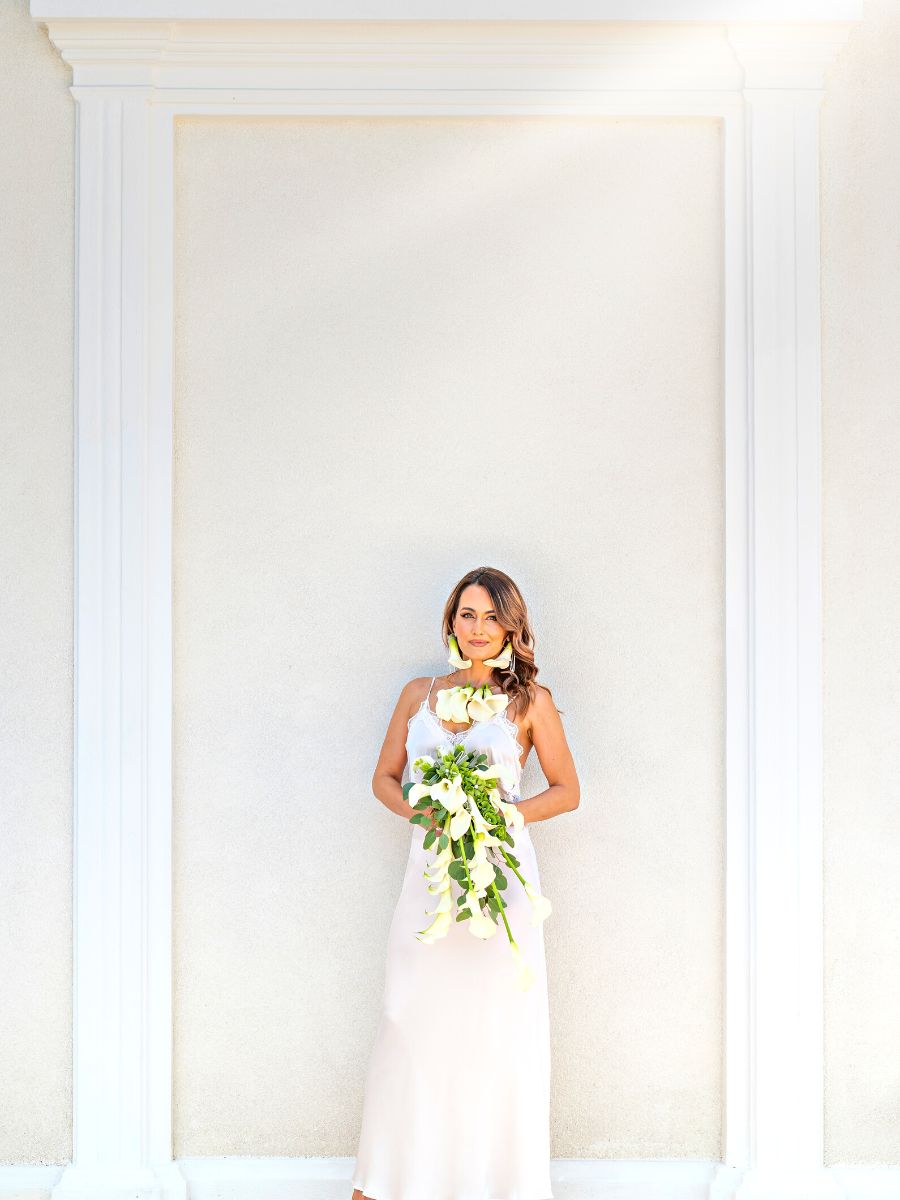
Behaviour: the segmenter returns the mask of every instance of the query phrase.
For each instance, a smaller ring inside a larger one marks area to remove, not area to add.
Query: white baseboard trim
[[[900,1200],[900,1164],[893,1166],[836,1166],[829,1169],[842,1187],[845,1200]]]
[[[353,1157],[314,1158],[228,1156],[182,1158],[150,1175],[139,1170],[130,1175],[63,1166],[16,1165],[0,1166],[0,1200],[134,1200],[135,1196],[152,1200],[350,1200]],[[900,1166],[840,1166],[809,1174],[758,1177],[754,1172],[706,1161],[557,1159],[550,1164],[554,1200],[750,1200],[817,1200],[821,1197],[843,1200],[900,1200]]]
[[[43,1200],[51,1195],[52,1188],[56,1185],[66,1168],[61,1165],[0,1165],[0,1200]]]

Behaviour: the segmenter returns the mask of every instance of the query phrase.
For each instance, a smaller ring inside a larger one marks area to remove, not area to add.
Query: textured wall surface
[[[826,1163],[900,1165],[900,1033],[896,1000],[900,985],[900,659],[900,335],[900,143],[896,115],[900,107],[900,9],[895,0],[869,0],[864,20],[831,69],[822,114],[823,257],[824,607],[826,1062]]]
[[[73,548],[72,453],[73,381],[74,107],[68,88],[71,73],[29,15],[26,0],[6,0],[0,6],[0,431],[0,1028],[0,1163],[62,1164],[71,1158],[72,1056],[72,692]]]
[[[546,929],[553,1023],[555,1155],[717,1158],[721,1152],[723,953],[723,448],[721,402],[721,143],[717,122],[534,118],[355,118],[181,119],[177,127],[176,508],[175,526],[176,1150],[178,1154],[353,1154],[366,1065],[379,1011],[386,936],[411,830],[370,795],[370,778],[397,693],[406,680],[447,666],[439,638],[441,606],[458,576],[474,565],[496,563],[518,580],[534,610],[543,679],[553,687],[583,780],[581,809],[534,829],[545,887],[557,907]],[[524,794],[546,786],[531,760]]]

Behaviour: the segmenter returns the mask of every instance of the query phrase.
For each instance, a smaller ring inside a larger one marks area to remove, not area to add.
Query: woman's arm
[[[403,688],[395,706],[375,769],[371,784],[374,795],[391,811],[408,820],[412,815],[412,810],[403,796],[401,782],[407,759],[406,744],[409,715],[420,680],[411,680]]]
[[[536,698],[529,710],[531,716],[530,733],[542,770],[550,786],[542,792],[518,802],[516,807],[523,815],[527,824],[543,820],[577,808],[580,802],[580,786],[574,762],[558,712],[549,692],[540,685],[536,685]]]
[[[410,708],[421,701],[420,693],[424,691],[424,679],[415,679],[406,684],[402,690],[389,723],[386,735],[372,779],[372,789],[375,796],[391,811],[409,821],[414,811],[403,797],[402,779],[407,757],[406,744]],[[442,831],[437,826],[422,826],[426,833],[430,827]],[[423,812],[430,817],[432,809],[426,808]]]

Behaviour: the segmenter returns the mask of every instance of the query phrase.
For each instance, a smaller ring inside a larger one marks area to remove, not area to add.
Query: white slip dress
[[[554,1200],[550,1180],[550,1032],[543,924],[532,925],[532,905],[511,868],[503,869],[509,883],[503,895],[511,931],[535,977],[528,991],[519,989],[509,940],[501,917],[495,935],[485,941],[471,934],[468,921],[451,922],[447,935],[428,945],[414,935],[430,925],[437,898],[428,892],[423,870],[436,857],[436,843],[424,850],[425,829],[412,824],[409,857],[388,935],[383,1008],[366,1076],[360,1136],[351,1183],[370,1200]],[[406,779],[421,782],[421,773],[411,766],[418,756],[462,743],[467,750],[487,753],[490,763],[506,762],[513,770],[516,783],[503,797],[511,802],[520,801],[521,751],[516,725],[501,712],[456,734],[447,730],[430,707],[430,692],[408,724]],[[511,830],[520,873],[540,891],[538,865],[529,829]],[[453,881],[453,915],[459,886]]]

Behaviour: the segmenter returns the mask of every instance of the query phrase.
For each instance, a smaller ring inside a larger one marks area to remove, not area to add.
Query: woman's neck
[[[459,669],[447,677],[452,686],[471,686],[479,688],[486,684],[492,689],[495,682],[492,669],[477,667],[473,664],[472,668]]]

